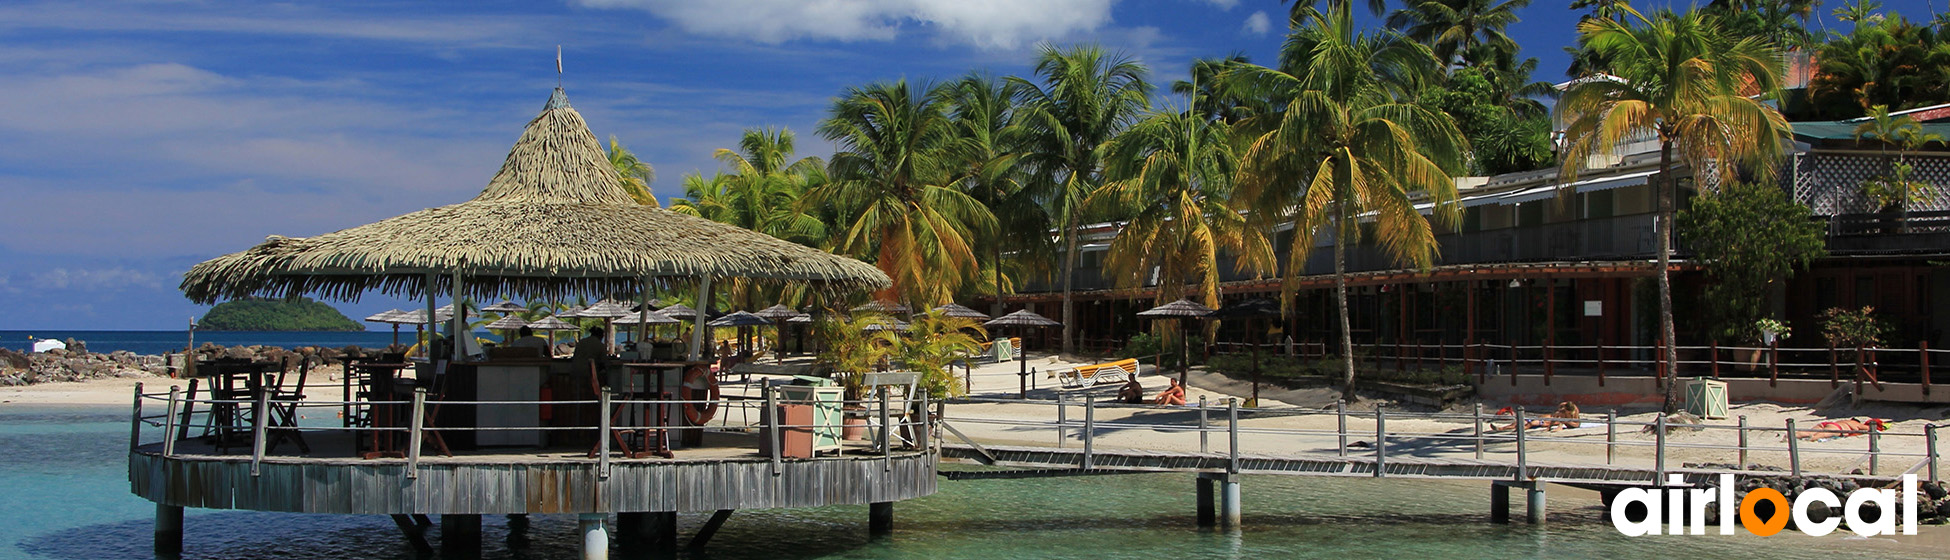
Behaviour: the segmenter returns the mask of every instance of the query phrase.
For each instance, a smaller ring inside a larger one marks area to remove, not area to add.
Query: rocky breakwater
[[[16,386],[47,382],[74,381],[119,377],[139,377],[168,374],[168,370],[162,357],[139,355],[126,351],[118,351],[105,354],[88,352],[85,342],[69,339],[66,348],[40,353],[26,353],[0,348],[0,386]]]
[[[208,361],[221,359],[246,360],[255,362],[288,363],[294,367],[307,363],[313,367],[339,365],[350,359],[360,359],[376,357],[386,353],[403,353],[408,349],[402,345],[385,348],[367,348],[356,346],[349,346],[337,348],[313,346],[290,348],[271,346],[222,346],[206,343],[195,350],[198,361]]]

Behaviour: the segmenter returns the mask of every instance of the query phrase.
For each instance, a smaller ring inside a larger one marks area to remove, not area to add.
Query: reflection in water
[[[1594,494],[1552,486],[1550,526],[1488,524],[1489,484],[1355,478],[1246,477],[1242,485],[1245,528],[1234,532],[1195,529],[1192,475],[1145,474],[1057,479],[942,481],[940,495],[897,504],[895,534],[875,541],[866,537],[866,506],[737,512],[703,554],[684,556],[717,560],[828,558],[1002,559],[1305,558],[1414,560],[1443,558],[1744,557],[1845,559],[1915,555],[1916,548],[1894,549],[1883,543],[1784,534],[1776,537],[1622,537],[1605,522]],[[125,453],[128,424],[125,409],[0,410],[0,519],[0,558],[24,557],[69,560],[150,557],[153,505],[127,493]],[[185,525],[185,559],[279,558],[414,559],[414,554],[387,517],[190,510]],[[528,548],[510,549],[503,517],[483,516],[483,558],[537,560],[578,558],[575,516],[533,516]],[[689,539],[709,514],[685,514],[680,521],[680,538]],[[437,524],[429,538],[438,546]]]

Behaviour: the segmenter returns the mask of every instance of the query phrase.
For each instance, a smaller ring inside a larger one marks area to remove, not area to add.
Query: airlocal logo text
[[[1718,503],[1719,535],[1734,534],[1736,512],[1741,525],[1757,536],[1770,536],[1783,530],[1791,518],[1800,531],[1811,536],[1828,535],[1845,521],[1848,529],[1864,537],[1896,534],[1896,504],[1901,501],[1902,535],[1915,535],[1917,522],[1916,477],[1912,474],[1903,474],[1900,495],[1896,490],[1862,488],[1849,493],[1845,500],[1828,490],[1819,487],[1802,490],[1791,503],[1780,491],[1765,487],[1753,489],[1733,508],[1735,481],[1733,474],[1722,474],[1717,488],[1666,489],[1627,488],[1611,502],[1610,515],[1614,527],[1626,536],[1657,535],[1662,525],[1667,525],[1666,535],[1705,535],[1706,504]],[[1810,518],[1809,506],[1818,502],[1842,513],[1817,522]],[[1641,504],[1647,513],[1642,521],[1630,521],[1626,513],[1631,504]],[[1876,504],[1880,513],[1874,521],[1863,519],[1863,505]],[[1763,502],[1772,504],[1772,514],[1764,520],[1755,509]],[[1668,482],[1676,486],[1684,483],[1679,475],[1671,475]]]

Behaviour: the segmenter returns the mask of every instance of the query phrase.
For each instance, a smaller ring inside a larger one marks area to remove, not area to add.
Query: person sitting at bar
[[[1170,386],[1153,399],[1153,404],[1163,406],[1182,406],[1186,404],[1185,390],[1176,380],[1168,378]]]
[[[1143,387],[1133,375],[1120,390],[1118,397],[1119,402],[1127,404],[1144,404],[1143,393]]]
[[[505,345],[510,348],[531,348],[535,349],[546,357],[548,350],[548,344],[547,340],[535,335],[533,331],[530,327],[524,326],[519,328],[517,337]]]

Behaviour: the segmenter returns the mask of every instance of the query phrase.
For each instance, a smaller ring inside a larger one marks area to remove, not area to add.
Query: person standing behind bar
[[[608,345],[605,336],[605,330],[599,326],[588,328],[588,336],[578,340],[575,345],[572,359],[578,362],[601,361],[607,358]]]
[[[533,348],[541,352],[541,357],[547,357],[548,350],[548,342],[544,339],[535,335],[530,327],[524,326],[518,330],[518,337],[507,343],[507,347],[514,348]]]

